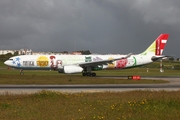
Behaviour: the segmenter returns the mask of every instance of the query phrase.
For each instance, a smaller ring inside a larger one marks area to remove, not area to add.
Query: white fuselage
[[[129,55],[29,55],[15,56],[4,62],[5,64],[9,66],[18,69],[22,69],[20,70],[22,74],[22,70],[26,69],[37,70],[42,70],[47,69],[58,70],[59,73],[63,72],[69,74],[82,72],[83,77],[84,76],[96,76],[96,73],[90,71],[97,70],[99,70],[107,68],[116,68],[118,69],[131,68],[139,66],[150,63],[159,59],[163,58],[162,53],[163,51],[169,36],[169,34],[160,34],[156,40],[143,52],[137,55],[127,54]]]
[[[126,56],[124,55],[22,55],[20,56],[16,56],[11,58],[5,62],[5,64],[14,68],[19,69],[38,69],[42,70],[47,69],[61,69],[65,66],[71,65],[75,65],[81,63],[87,62],[91,62],[105,60],[109,59],[109,60],[122,57]],[[104,65],[103,64],[103,68],[117,68],[121,69],[130,67],[134,67],[139,66],[145,64],[147,64],[154,61],[151,60],[151,56],[146,56],[148,55],[144,56],[140,54],[138,55],[132,55],[128,58],[115,61],[111,63]]]

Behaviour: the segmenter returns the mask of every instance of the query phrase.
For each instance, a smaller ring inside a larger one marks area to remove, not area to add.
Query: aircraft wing
[[[88,62],[79,63],[78,65],[82,67],[94,66],[101,65],[108,65],[106,64],[111,63],[117,60],[125,59],[131,56],[133,54],[131,53],[130,53],[124,57],[114,59],[108,60],[110,59],[106,60],[102,60],[98,61]]]

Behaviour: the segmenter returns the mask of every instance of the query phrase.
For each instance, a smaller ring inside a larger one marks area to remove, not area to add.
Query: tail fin
[[[162,55],[164,49],[169,36],[169,34],[160,34],[160,35],[146,50],[141,54],[145,55],[147,54],[158,55]]]

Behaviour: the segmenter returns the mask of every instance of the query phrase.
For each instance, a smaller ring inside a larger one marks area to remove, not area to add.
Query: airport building
[[[32,50],[31,49],[27,50],[29,49],[21,49],[19,50],[0,50],[0,55],[4,55],[10,53],[13,55],[16,53],[14,52],[17,52],[19,56],[20,55],[31,55],[32,54]]]
[[[10,53],[11,53],[13,56],[16,51],[18,54],[19,55],[63,55],[61,54],[65,55],[69,54],[76,55],[82,55],[82,52],[78,51],[74,51],[70,53],[66,52],[68,51],[60,52],[34,52],[30,49],[22,49],[18,50],[0,50],[0,55],[4,55]]]
[[[18,54],[21,55],[32,55],[33,53],[31,49],[20,49],[19,51],[18,49]]]
[[[14,52],[15,54],[16,50],[0,50],[0,55],[4,55],[10,53],[14,55]]]

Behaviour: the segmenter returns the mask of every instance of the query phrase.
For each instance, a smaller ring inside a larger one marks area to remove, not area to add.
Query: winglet
[[[114,59],[111,61],[116,61],[117,60],[129,58],[132,54],[133,53],[130,53],[128,54],[124,57]]]
[[[131,53],[128,54],[124,57],[122,58],[124,59],[128,58],[133,54]]]

